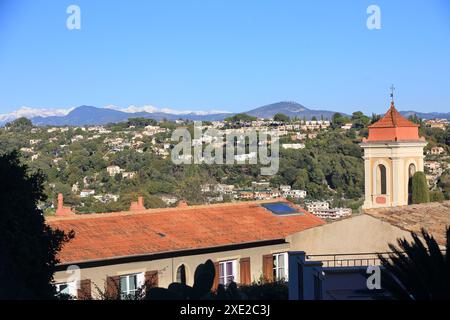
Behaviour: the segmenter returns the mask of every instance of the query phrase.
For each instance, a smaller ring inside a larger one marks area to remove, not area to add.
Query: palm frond
[[[422,229],[419,235],[415,233],[411,233],[412,242],[402,238],[397,240],[397,245],[389,244],[389,248],[393,252],[387,256],[378,255],[384,269],[383,271],[382,286],[389,291],[395,298],[420,300],[427,299],[446,299],[450,298],[450,265],[448,255],[443,253],[441,248],[433,236],[428,233],[425,229]],[[449,246],[449,242],[450,228],[447,228],[447,249]]]

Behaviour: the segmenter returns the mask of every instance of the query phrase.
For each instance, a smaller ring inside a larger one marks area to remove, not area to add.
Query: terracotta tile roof
[[[379,208],[366,210],[366,213],[376,218],[378,218],[402,229],[407,231],[419,233],[422,227],[424,228],[433,235],[440,245],[445,245],[446,241],[446,227],[450,225],[450,201],[446,201],[441,203],[436,202],[432,203],[414,205],[390,208]]]
[[[419,127],[419,125],[412,122],[403,117],[396,109],[394,103],[395,102],[391,102],[391,105],[389,109],[386,113],[380,120],[369,126],[369,128],[385,128],[406,127]]]
[[[313,227],[324,224],[325,222],[300,208],[302,215],[277,216],[259,205],[267,201],[261,201],[177,208],[155,209],[131,212],[67,216],[47,218],[47,222],[51,227],[66,230],[74,230],[76,234],[75,239],[65,246],[59,255],[61,264],[99,260],[137,255],[142,255],[192,249],[207,248],[228,245],[270,240],[282,239],[291,234]]]

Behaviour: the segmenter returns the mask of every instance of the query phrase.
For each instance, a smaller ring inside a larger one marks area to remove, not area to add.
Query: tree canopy
[[[284,122],[285,123],[290,121],[290,119],[287,115],[280,113],[278,113],[274,115],[274,121]]]
[[[352,114],[351,120],[355,129],[362,129],[366,127],[370,124],[371,120],[368,116],[364,115],[361,111],[357,111]]]
[[[0,155],[0,176],[2,180],[0,187],[0,235],[0,299],[53,299],[55,295],[55,290],[52,284],[53,274],[55,270],[55,266],[58,262],[56,255],[63,245],[72,238],[74,234],[52,229],[45,223],[43,213],[38,207],[39,202],[45,200],[43,189],[43,177],[40,173],[29,174],[27,166],[20,163],[17,152]]]
[[[339,113],[335,113],[332,118],[332,127],[335,128],[339,128],[350,121],[351,120],[344,116]]]
[[[12,129],[19,129],[19,130],[23,129],[27,129],[32,127],[33,126],[32,121],[24,117],[20,117],[20,118],[6,124],[5,126]]]
[[[257,118],[252,116],[250,116],[244,113],[240,113],[232,116],[225,119],[225,121],[232,122],[249,122],[257,120]]]

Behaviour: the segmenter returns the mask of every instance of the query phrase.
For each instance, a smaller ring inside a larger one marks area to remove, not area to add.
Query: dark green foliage
[[[448,172],[443,174],[442,174],[438,182],[438,186],[443,190],[444,196],[446,200],[450,200],[450,172]]]
[[[243,295],[247,296],[249,300],[288,300],[288,284],[283,281],[277,281],[271,282],[259,281],[253,283],[250,285],[240,286],[239,289]]]
[[[448,126],[445,132],[444,139],[446,140],[444,140],[446,145],[449,146],[450,146],[450,126]]]
[[[425,203],[430,202],[430,199],[428,187],[425,175],[423,172],[417,171],[412,178],[412,203],[414,204]]]
[[[339,128],[346,123],[350,121],[349,120],[348,118],[343,116],[339,113],[335,113],[332,118],[331,123],[332,121],[332,127],[335,128]]]
[[[0,278],[0,299],[54,299],[55,291],[52,282],[55,266],[58,262],[56,255],[65,243],[73,237],[73,233],[67,234],[59,230],[53,230],[45,223],[42,211],[37,207],[39,202],[45,200],[45,196],[43,192],[43,175],[39,173],[29,174],[27,167],[19,162],[18,154],[14,152],[8,154],[0,155]]]
[[[371,120],[369,117],[365,116],[362,112],[358,111],[352,114],[351,120],[353,124],[353,127],[357,129],[361,129],[366,127],[370,124]]]
[[[408,117],[409,122],[410,121],[417,124],[421,124],[422,123],[422,119],[421,119],[416,115],[418,114],[414,114]]]
[[[149,126],[150,125],[154,126],[157,125],[157,121],[153,119],[147,118],[129,118],[127,122],[128,126],[143,127]]]
[[[219,285],[214,298],[217,300],[247,300],[248,298],[242,291],[240,286],[239,288],[235,282],[231,282],[227,287],[222,286],[224,285]]]
[[[133,300],[135,301],[140,300],[144,300],[146,296],[146,292],[152,287],[149,283],[145,283],[140,288],[139,286],[133,294],[125,295],[121,294],[120,287],[120,280],[116,282],[115,281],[109,282],[106,279],[103,284],[103,287],[99,287],[98,285],[94,283],[94,288],[96,292],[96,296],[97,296],[96,300],[111,300],[115,301],[124,300]],[[69,296],[69,300],[74,298]],[[92,300],[92,296],[87,299]]]
[[[239,113],[241,114],[237,114],[231,117],[226,118],[225,121],[232,122],[249,122],[257,120],[257,118],[252,116],[250,116],[244,113]]]
[[[147,295],[147,299],[152,300],[187,300],[212,299],[213,296],[211,290],[212,289],[215,275],[215,268],[213,263],[211,260],[207,260],[205,264],[200,264],[195,271],[194,280],[194,285],[191,287],[187,285],[179,283],[171,283],[167,289],[161,288],[149,288]]]
[[[205,264],[200,264],[196,269],[194,276],[193,295],[200,298],[207,297],[210,292],[214,282],[215,273],[215,269],[214,265],[211,260],[207,260]]]
[[[445,200],[444,193],[440,191],[432,191],[429,193],[430,197],[430,202],[441,202]]]
[[[340,193],[347,198],[357,199],[362,196],[364,185],[364,172],[361,149],[356,142],[359,140],[351,138],[351,131],[344,134],[334,131],[321,134],[314,140],[307,141],[305,150],[281,150],[280,155],[280,167],[277,175],[270,180],[273,185],[288,184],[295,188],[307,190],[308,196],[314,199],[320,199],[335,194],[329,189],[332,188],[336,193]]]
[[[236,283],[232,282],[227,286],[219,285],[215,293],[212,290],[215,274],[215,268],[212,261],[208,260],[205,264],[200,264],[195,271],[194,280],[194,284],[192,287],[181,283],[171,283],[167,289],[161,288],[152,288],[148,289],[146,299],[151,300],[287,300],[288,296],[288,290],[287,283],[283,282],[266,282],[262,281],[253,283],[252,285],[242,286],[238,287]]]
[[[450,126],[448,126],[446,130],[443,130],[439,128],[436,128],[426,127],[422,125],[420,128],[420,134],[425,137],[426,137],[427,141],[428,141],[435,145],[438,145],[450,147]]]
[[[24,117],[21,117],[11,122],[6,124],[5,127],[6,127],[13,130],[20,130],[29,129],[33,126],[31,121],[28,119]]]
[[[290,119],[287,115],[280,113],[276,113],[278,114],[275,114],[273,118],[275,120],[273,121],[285,122],[289,122],[290,120]]]
[[[421,233],[421,239],[417,234],[412,233],[413,242],[409,242],[405,239],[398,239],[398,247],[392,244],[388,245],[393,253],[388,258],[380,256],[380,259],[384,268],[382,272],[382,287],[390,292],[394,298],[401,299],[423,300],[438,299],[450,299],[450,259],[448,253],[450,241],[450,228],[447,228],[446,235],[446,251],[442,252],[434,238],[423,229]]]
[[[370,124],[373,124],[381,119],[381,115],[380,115],[373,113],[372,112],[372,116],[371,119]]]

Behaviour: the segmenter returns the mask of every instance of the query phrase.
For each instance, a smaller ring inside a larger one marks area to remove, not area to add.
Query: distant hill
[[[267,105],[245,112],[246,114],[257,117],[262,118],[272,118],[275,114],[280,113],[284,114],[290,117],[297,117],[301,119],[305,118],[310,121],[312,117],[316,117],[319,121],[322,117],[325,119],[331,120],[332,116],[337,112],[335,111],[323,110],[315,110],[309,109],[298,103],[294,102],[279,102]],[[340,114],[345,115],[344,112]]]
[[[64,116],[36,117],[30,118],[35,125],[47,125],[60,126],[67,125],[72,126],[95,125],[103,125],[109,123],[114,123],[126,121],[130,118],[142,117],[145,118],[151,118],[159,121],[164,119],[171,120],[183,119],[203,121],[221,120],[231,115],[229,113],[207,114],[205,115],[193,113],[185,114],[175,114],[160,112],[156,112],[152,113],[148,112],[141,112],[131,113],[105,108],[99,108],[91,106],[81,106],[76,108]]]
[[[81,125],[86,125],[105,124],[111,122],[118,122],[126,120],[130,115],[126,113],[119,111],[110,109],[98,108],[90,106],[81,106],[76,108],[64,116],[35,117],[30,120],[36,125],[56,125],[54,126],[70,125],[74,126]]]
[[[425,120],[432,119],[445,119],[450,120],[450,112],[445,113],[441,113],[435,112],[427,113],[412,111],[401,111],[400,113],[405,117],[407,118],[415,114],[416,114],[418,118],[425,119]]]

